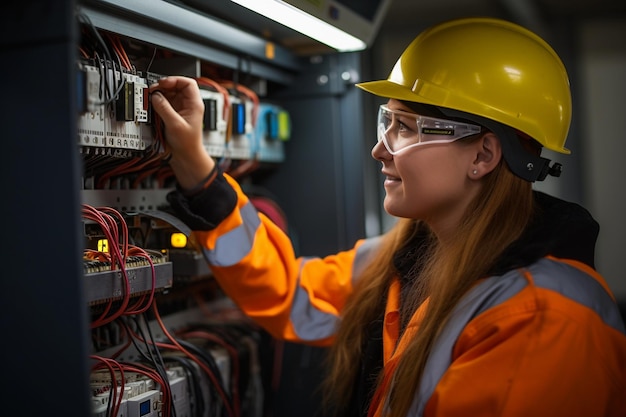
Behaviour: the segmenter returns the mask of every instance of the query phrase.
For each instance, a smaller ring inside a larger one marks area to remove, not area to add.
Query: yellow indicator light
[[[171,246],[175,248],[184,248],[187,244],[187,238],[185,234],[177,232],[178,233],[172,233],[170,241],[171,242]]]
[[[97,247],[99,252],[103,252],[105,253],[109,252],[108,240],[106,239],[99,239],[97,243]]]
[[[271,59],[272,61],[275,57],[275,47],[273,43],[271,42],[266,42],[265,47],[265,55],[267,59]]]

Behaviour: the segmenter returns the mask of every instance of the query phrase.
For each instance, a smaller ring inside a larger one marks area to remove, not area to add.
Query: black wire
[[[124,85],[125,81],[123,76],[120,76],[121,84],[117,87],[117,79],[115,76],[115,62],[109,49],[107,44],[102,38],[99,32],[85,13],[79,10],[76,14],[78,22],[84,24],[89,29],[91,33],[96,39],[101,48],[104,53],[105,57],[103,61],[105,73],[103,78],[104,78],[105,89],[109,94],[101,104],[110,104],[115,100],[122,89]],[[109,82],[107,63],[111,63],[114,86],[110,86]],[[122,74],[122,67],[119,55],[115,54],[117,59],[120,64],[120,75]]]
[[[202,417],[207,406],[201,387],[202,381],[201,383],[202,378],[198,371],[198,368],[195,367],[190,359],[186,357],[170,356],[164,358],[165,362],[170,361],[175,362],[182,366],[185,372],[188,381],[188,389],[190,396],[190,411],[194,417]]]
[[[116,100],[126,83],[124,76],[123,78],[123,73],[121,65],[121,61],[120,64],[120,71],[119,69],[120,77],[120,82],[121,80],[119,87],[117,88],[107,104],[109,104]],[[112,62],[113,66],[112,73],[115,74],[115,64],[116,63]],[[114,74],[113,77],[115,81],[116,79],[115,75]],[[119,57],[116,53],[116,56],[118,59],[119,62]]]
[[[144,323],[150,338],[152,348],[157,359],[154,363],[157,370],[161,376],[164,381],[165,386],[163,388],[168,391],[168,396],[171,400],[170,402],[171,416],[176,417],[176,411],[174,405],[173,399],[171,393],[171,389],[164,361],[160,351],[156,345],[156,340],[155,340],[149,325],[147,315],[145,312],[140,316],[144,319]]]
[[[138,362],[148,363],[150,364],[154,362],[142,349],[138,344],[134,337],[129,336],[132,343],[135,349],[141,357],[142,360]],[[126,321],[124,317],[121,318],[122,325],[126,328],[127,334],[131,335],[130,326]],[[145,344],[145,338],[143,338],[142,331],[138,326],[135,317],[129,318],[135,322],[135,331],[138,332],[143,339]],[[149,352],[149,349],[146,342],[146,348]]]
[[[153,51],[152,57],[151,58],[149,62],[145,71],[146,75],[146,79],[149,72],[149,70],[155,58],[157,50],[156,46]]]
[[[196,365],[191,367],[199,382],[196,387],[199,393],[199,397],[202,398],[202,407],[199,411],[203,417],[210,416],[217,416],[218,405],[224,400],[217,395],[217,389],[207,391],[208,397],[204,398],[204,392],[201,387],[210,388],[210,385],[215,383],[197,366],[194,361],[187,357],[183,359],[188,360],[190,365]],[[182,340],[176,341],[187,350],[192,351],[195,357],[208,367],[211,374],[216,376],[221,386],[223,385],[221,381],[221,375],[213,357],[201,350],[197,346]]]
[[[146,320],[146,325],[149,335],[149,339],[144,336],[143,330],[139,324],[137,316],[130,316],[127,318],[135,323],[135,330],[139,335],[145,346],[145,350],[144,352],[135,339],[131,335],[130,339],[139,355],[140,355],[144,362],[152,365],[156,371],[163,380],[164,384],[163,388],[171,399],[171,392],[167,375],[161,354],[156,346],[149,326]],[[130,326],[123,319],[122,323],[127,329],[128,335],[133,334],[128,330]],[[176,416],[172,400],[170,408],[173,412],[173,417]],[[150,340],[152,344],[147,341]]]
[[[132,330],[138,332],[141,336],[142,330],[138,328],[136,321],[133,317],[121,317],[121,321],[122,325],[126,328],[127,333],[129,336],[130,340],[138,354],[140,355],[144,362],[152,362],[152,360],[142,349],[139,345],[138,342],[132,335],[129,324],[127,323],[127,319],[135,321],[135,328]],[[145,350],[148,350],[147,345]],[[145,344],[145,337],[144,342]]]
[[[235,351],[233,361],[237,361],[239,366],[239,372],[236,379],[234,373],[232,376],[232,386],[238,388],[240,397],[240,411],[243,416],[245,414],[247,405],[249,404],[247,394],[252,387],[254,382],[253,367],[255,352],[259,355],[260,336],[256,330],[245,323],[228,322],[230,323],[197,323],[190,325],[190,329],[201,329],[215,335],[220,338],[222,342],[232,347]],[[252,347],[248,342],[250,339],[254,344]],[[234,355],[230,351],[229,355]]]
[[[114,391],[113,386],[113,382],[116,377],[114,371],[112,371],[111,376],[111,388],[109,391],[107,407],[106,414],[107,416],[111,416],[113,397],[113,393]],[[124,394],[120,392],[120,396]]]
[[[105,87],[105,93],[109,88],[108,77],[106,76],[107,62],[113,62],[110,52],[107,45],[104,41],[95,27],[88,16],[82,12],[77,12],[77,18],[79,22],[84,24],[90,32],[96,39],[102,50],[104,54],[104,59],[98,63],[99,70],[102,71],[102,69],[100,65],[104,64],[104,74],[101,75],[101,80],[104,80]],[[111,97],[107,97],[107,100],[100,104],[106,104]]]
[[[210,369],[216,380],[219,385],[219,387],[224,394],[225,399],[218,395],[215,397],[221,401],[227,401],[232,406],[233,402],[229,390],[225,386],[221,373],[211,353],[206,351],[191,343],[184,340],[178,340],[179,343],[188,350],[193,352],[195,356],[201,359]],[[222,416],[227,417],[226,408],[222,406]],[[214,385],[216,383],[211,380]]]
[[[238,361],[239,367],[239,373],[237,381],[232,374],[232,386],[239,389],[241,406],[243,406],[244,394],[248,389],[253,380],[251,372],[252,356],[251,348],[243,339],[243,337],[250,337],[255,341],[254,332],[247,326],[235,323],[222,324],[214,323],[196,323],[189,326],[190,331],[197,329],[203,330],[213,334],[220,338],[222,341],[236,350],[236,357],[231,359]]]

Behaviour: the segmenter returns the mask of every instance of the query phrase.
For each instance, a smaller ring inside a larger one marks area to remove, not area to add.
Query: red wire
[[[120,60],[124,66],[128,70],[132,70],[132,65],[120,41],[119,37],[113,36],[111,34],[107,34],[107,37],[110,41],[112,46],[115,51],[116,55],[120,58]]]
[[[122,248],[121,252],[123,256],[121,260],[124,265],[128,254],[129,243],[128,234],[128,227],[126,222],[124,218],[121,213],[114,209],[110,207],[101,207],[97,209],[99,209],[101,213],[109,214],[110,221],[112,229],[116,232],[117,236],[119,237],[117,222],[114,221],[116,217],[119,221],[119,225],[122,229],[121,240],[121,244]]]
[[[149,309],[153,302],[156,289],[156,274],[154,264],[150,256],[146,251],[139,247],[135,246],[131,246],[130,253],[135,253],[139,256],[143,257],[149,262],[151,269],[151,277],[152,281],[150,293],[148,301],[145,303],[144,307],[139,308],[146,298],[143,296],[136,302],[134,306],[126,310],[124,314],[128,315],[139,314],[143,313]]]
[[[98,179],[96,186],[98,188],[105,188],[106,182],[110,179],[123,173],[124,173],[127,168],[131,167],[141,159],[139,157],[135,157],[129,159],[118,165],[114,168],[101,175]]]
[[[170,416],[171,402],[171,392],[169,389],[169,381],[165,381],[157,371],[142,364],[136,363],[122,363],[122,365],[127,372],[134,372],[146,376],[156,382],[159,386],[162,396],[162,402],[163,406],[161,410],[165,413],[165,417]]]
[[[210,370],[207,365],[186,349],[172,336],[166,328],[159,314],[155,300],[153,303],[153,311],[155,318],[164,334],[173,344],[177,349],[186,355],[200,366],[200,367],[208,376],[210,378],[222,400],[227,413],[231,417],[239,417],[234,412],[230,403],[227,399],[228,397],[221,387],[219,382],[214,374]],[[167,345],[157,343],[157,346],[169,346]]]
[[[117,416],[123,400],[125,381],[124,370],[120,363],[112,359],[102,357],[95,355],[90,355],[91,358],[102,362],[102,365],[93,365],[92,370],[100,369],[104,366],[109,369],[111,380],[112,399],[113,405],[111,415],[113,416]],[[114,365],[118,368],[120,375],[120,382],[119,393],[118,395],[117,377],[113,365]]]
[[[115,313],[109,315],[112,304],[111,300],[105,309],[98,319],[94,320],[91,325],[92,328],[97,327],[110,322],[123,314],[129,303],[131,290],[126,269],[126,258],[128,251],[128,229],[126,223],[120,213],[111,208],[95,208],[89,205],[83,204],[83,217],[87,219],[92,220],[99,224],[109,243],[109,252],[111,256],[111,270],[115,270],[115,265],[118,264],[124,280],[124,287],[125,289],[121,305]],[[122,230],[122,240],[121,244],[123,251],[120,250],[118,225],[114,217],[119,217]]]
[[[188,331],[190,332],[185,332],[180,336],[187,338],[199,338],[211,341],[217,343],[228,351],[233,365],[233,377],[231,380],[231,388],[233,395],[233,403],[234,411],[236,416],[240,416],[239,383],[239,358],[237,350],[231,345],[227,343],[216,335],[205,331]]]

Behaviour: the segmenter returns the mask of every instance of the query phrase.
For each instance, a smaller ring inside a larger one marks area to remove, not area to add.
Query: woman
[[[277,338],[333,347],[328,389],[338,414],[354,416],[459,416],[626,416],[626,339],[624,324],[605,281],[594,271],[594,249],[599,226],[583,208],[532,190],[532,182],[560,174],[560,167],[539,155],[543,147],[564,153],[572,105],[566,71],[558,56],[543,40],[520,26],[499,19],[473,18],[445,22],[422,33],[405,49],[387,80],[359,84],[361,89],[387,99],[378,114],[378,140],[371,155],[382,163],[386,195],[383,207],[400,221],[383,237],[358,241],[352,250],[323,258],[296,258],[287,235],[254,209],[235,181],[218,169],[201,144],[202,104],[194,81],[176,77],[164,79],[152,87],[152,104],[164,121],[172,157],[169,162],[176,175],[180,189],[168,198],[183,220],[194,230],[215,276],[226,293],[248,314]]]

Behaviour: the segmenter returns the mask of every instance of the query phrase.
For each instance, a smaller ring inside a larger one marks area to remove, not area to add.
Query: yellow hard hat
[[[421,33],[404,51],[393,68],[387,80],[374,81],[357,84],[361,89],[382,97],[443,107],[487,118],[525,133],[546,148],[569,155],[569,150],[564,147],[571,120],[571,96],[568,75],[562,62],[553,49],[542,39],[532,32],[516,24],[496,18],[462,18],[439,24]]]

